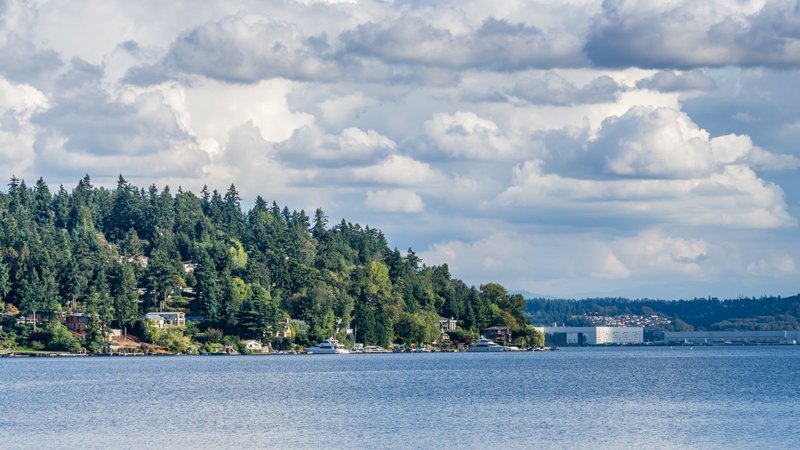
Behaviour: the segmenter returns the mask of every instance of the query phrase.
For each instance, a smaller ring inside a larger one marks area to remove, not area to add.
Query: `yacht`
[[[347,349],[341,346],[335,338],[329,336],[329,338],[321,342],[316,346],[306,348],[306,352],[310,354],[346,354],[350,353]]]
[[[504,347],[488,339],[482,337],[479,341],[473,344],[467,351],[474,352],[500,352],[504,351]]]

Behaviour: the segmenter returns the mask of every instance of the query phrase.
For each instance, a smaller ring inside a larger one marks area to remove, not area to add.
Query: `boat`
[[[378,346],[365,346],[363,352],[366,353],[390,353],[390,351],[382,347]]]
[[[505,350],[503,346],[485,338],[481,338],[478,342],[474,343],[467,351],[474,352],[501,352]]]
[[[329,338],[321,342],[316,346],[306,348],[306,352],[310,354],[346,354],[350,353],[347,349],[341,346],[335,338],[329,336]]]

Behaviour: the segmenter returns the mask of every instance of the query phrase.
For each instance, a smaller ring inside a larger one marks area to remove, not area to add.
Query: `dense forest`
[[[666,331],[721,330],[800,330],[800,294],[789,297],[775,297],[745,298],[722,300],[715,298],[699,298],[673,301],[645,299],[633,300],[622,298],[607,298],[576,300],[552,299],[528,299],[525,309],[526,314],[534,324],[550,324],[555,323],[575,326],[590,325],[589,316],[619,317],[625,315],[650,316],[654,314],[668,319],[667,323],[656,328]]]
[[[310,217],[303,211],[292,211],[258,197],[249,211],[242,211],[240,195],[233,184],[223,193],[205,188],[198,195],[181,189],[138,188],[120,176],[114,189],[93,186],[88,174],[70,191],[61,186],[54,193],[41,178],[32,187],[12,176],[6,193],[0,192],[0,286],[5,318],[0,336],[0,347],[43,347],[48,349],[102,351],[109,328],[124,329],[126,333],[174,351],[209,349],[214,344],[256,339],[280,348],[312,344],[330,336],[352,341],[346,330],[353,329],[357,343],[385,346],[395,343],[429,343],[440,339],[439,316],[456,319],[459,327],[449,334],[455,339],[475,338],[486,326],[508,326],[522,342],[534,335],[523,314],[525,299],[492,282],[475,289],[452,277],[446,265],[426,267],[411,249],[404,253],[390,248],[384,235],[378,229],[342,221],[331,226],[321,208]],[[179,311],[194,319],[185,326],[156,331],[141,319],[147,311]],[[89,325],[85,334],[70,333],[55,318],[59,312],[83,312]],[[26,326],[19,317],[33,317]]]

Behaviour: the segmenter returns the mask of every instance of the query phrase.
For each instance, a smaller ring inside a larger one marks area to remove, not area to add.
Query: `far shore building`
[[[152,312],[145,314],[144,318],[153,321],[159,329],[169,326],[184,326],[186,323],[185,313],[181,312],[171,312],[162,311],[158,312]]]
[[[494,326],[482,330],[481,334],[486,338],[496,342],[503,342],[507,343],[511,341],[511,331],[509,327],[503,326]]]
[[[643,327],[622,327],[596,326],[594,327],[536,327],[537,330],[545,335],[546,345],[619,345],[623,344],[634,345],[643,343]]]
[[[800,331],[781,330],[779,331],[746,331],[704,331],[682,332],[664,332],[663,343],[669,345],[714,345],[737,344],[741,345],[750,344],[796,344],[800,343]]]

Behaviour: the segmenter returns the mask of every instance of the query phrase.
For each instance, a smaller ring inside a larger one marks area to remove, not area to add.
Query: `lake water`
[[[671,348],[585,348],[533,353],[328,355],[304,356],[49,358],[0,358],[0,448],[377,448],[797,448],[800,443],[800,347],[679,347]]]

